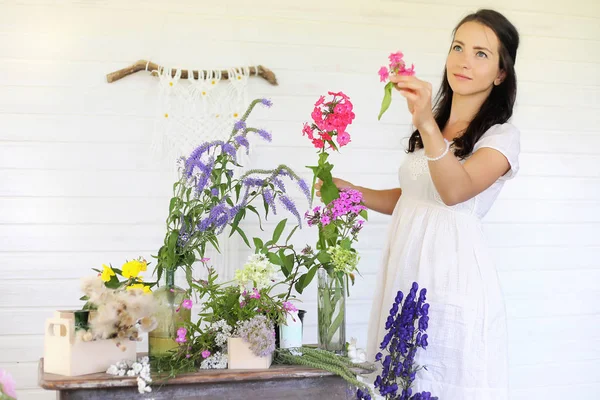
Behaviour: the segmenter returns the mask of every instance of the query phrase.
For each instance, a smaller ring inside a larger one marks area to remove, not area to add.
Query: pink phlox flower
[[[283,309],[288,312],[295,312],[299,310],[294,306],[294,304],[288,301],[286,301],[282,303]]]
[[[311,127],[306,123],[305,123],[302,131],[303,133],[303,135],[307,135],[310,140],[314,139],[313,131]]]
[[[208,350],[204,350],[204,352],[203,350],[201,354],[202,356],[202,357],[206,359],[207,358],[211,355],[211,352]]]
[[[255,288],[253,288],[253,292],[250,296],[251,299],[260,299],[260,295],[259,291]]]
[[[387,67],[383,66],[382,66],[378,72],[378,73],[380,77],[380,82],[384,82],[388,80],[389,76],[389,71]]]
[[[349,97],[345,94],[342,92],[333,92],[329,91],[328,93],[329,95],[333,95],[334,97],[338,97],[338,96],[345,100],[349,100]]]
[[[389,54],[389,58],[390,64],[398,64],[403,62],[403,56],[404,56],[402,52],[398,52],[394,53]]]
[[[193,306],[193,301],[190,299],[185,299],[184,301],[183,299],[182,305],[184,308],[189,309],[191,310]]]
[[[411,64],[411,68],[407,68],[403,65],[398,71],[398,75],[405,76],[414,76],[415,74],[414,68],[414,64]]]
[[[187,333],[187,329],[182,327],[177,330],[177,335],[176,342],[182,344],[180,343],[184,343],[187,341],[186,337]]]
[[[344,146],[348,144],[351,140],[350,135],[346,132],[340,132],[342,133],[338,133],[337,138],[336,136],[337,141],[340,146]]]
[[[317,107],[316,106],[311,114],[311,116],[313,120],[317,125],[323,121],[323,118],[321,109]]]
[[[324,148],[325,143],[324,142],[323,140],[314,138],[316,139],[313,139],[313,145],[317,148],[319,149]]]

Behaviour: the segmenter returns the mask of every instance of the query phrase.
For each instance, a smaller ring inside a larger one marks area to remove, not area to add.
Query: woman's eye
[[[484,58],[488,58],[487,54],[485,52],[481,51],[479,51],[478,53],[477,51],[477,56],[480,57]]]
[[[453,48],[453,50],[457,51],[461,51],[463,49],[458,45],[454,45]]]

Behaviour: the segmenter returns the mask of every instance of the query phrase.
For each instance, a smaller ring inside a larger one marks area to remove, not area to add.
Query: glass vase
[[[186,298],[187,294],[185,290],[174,285],[174,280],[175,270],[165,270],[165,284],[153,292],[157,305],[155,316],[158,325],[153,331],[149,332],[149,347],[148,352],[150,357],[159,357],[171,354],[172,350],[176,349],[179,345],[176,341],[178,329],[191,321],[191,310],[182,307],[182,302]]]
[[[333,352],[337,354],[345,355],[346,351],[346,336],[345,332],[346,326],[345,314],[346,308],[346,291],[344,279],[338,279],[329,275],[325,269],[321,268],[318,272],[318,334],[319,348],[325,350]]]

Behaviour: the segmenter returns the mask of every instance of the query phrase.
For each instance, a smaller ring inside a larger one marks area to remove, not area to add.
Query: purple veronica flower
[[[248,177],[243,180],[244,185],[249,186],[247,187],[252,187],[257,186],[255,187],[260,187],[264,186],[265,182],[265,180],[264,179],[249,177]]]
[[[246,122],[244,120],[240,120],[236,122],[234,126],[235,130],[238,130],[236,131],[242,130],[246,128]]]
[[[235,136],[234,139],[239,146],[242,146],[246,148],[246,154],[250,153],[249,152],[249,143],[246,137],[239,135],[240,136]]]
[[[237,153],[235,148],[232,144],[228,143],[224,143],[222,146],[222,151],[227,154],[230,155],[235,161]]]
[[[273,106],[272,105],[272,104],[271,100],[264,98],[262,100],[261,98],[261,103],[266,106],[269,107]]]
[[[310,189],[307,184],[304,180],[301,179],[297,181],[297,183],[300,188],[305,196],[309,201],[310,203],[311,196]]]
[[[264,200],[271,209],[274,215],[276,215],[276,208],[275,203],[274,196],[270,189],[264,189],[263,194],[263,198]]]
[[[261,129],[257,132],[259,136],[265,140],[265,141],[270,142],[272,141],[272,134],[267,131],[263,129]]]
[[[279,196],[279,200],[283,207],[296,217],[301,228],[302,224],[302,219],[294,203],[291,199],[284,195],[280,195],[282,196]]]
[[[276,177],[274,177],[273,176],[272,181],[279,190],[284,193],[286,192],[285,186],[282,180]]]

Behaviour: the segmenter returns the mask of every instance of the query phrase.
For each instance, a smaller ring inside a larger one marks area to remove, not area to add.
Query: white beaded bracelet
[[[444,143],[445,141],[446,145],[444,152],[440,155],[436,157],[433,158],[426,155],[425,156],[426,160],[431,161],[437,161],[444,157],[449,151],[450,147],[450,142],[444,138]]]

